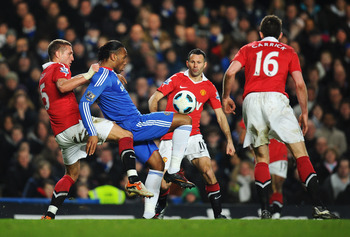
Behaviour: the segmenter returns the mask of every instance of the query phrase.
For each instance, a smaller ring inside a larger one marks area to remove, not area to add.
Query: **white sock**
[[[145,183],[145,187],[146,187],[148,191],[152,192],[154,195],[153,197],[144,199],[145,203],[144,210],[143,218],[150,219],[154,217],[155,213],[155,209],[159,196],[162,178],[163,178],[163,171],[153,170],[150,169],[147,176]]]
[[[173,135],[172,141],[173,145],[173,147],[170,166],[167,173],[172,174],[176,173],[180,170],[181,162],[184,156],[185,151],[187,147],[189,137],[192,129],[192,125],[182,125],[175,129]]]

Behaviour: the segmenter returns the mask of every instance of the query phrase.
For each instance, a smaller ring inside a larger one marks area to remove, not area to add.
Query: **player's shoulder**
[[[100,67],[98,71],[94,75],[91,79],[91,81],[95,83],[99,82],[99,84],[102,84],[109,80],[106,80],[109,75],[111,75],[111,71],[103,67]]]

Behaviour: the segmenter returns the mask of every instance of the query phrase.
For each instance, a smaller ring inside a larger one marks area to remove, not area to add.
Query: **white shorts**
[[[245,98],[243,102],[243,118],[247,131],[243,146],[246,147],[250,145],[257,147],[269,143],[269,140],[273,138],[277,140],[289,144],[304,141],[304,138],[301,129],[292,109],[289,104],[289,99],[281,93],[275,92],[259,92],[257,93],[249,93]]]
[[[86,143],[89,137],[88,133],[83,124],[81,119],[78,124],[74,125],[60,133],[55,138],[61,149],[65,166],[66,165],[71,165],[77,162],[79,159],[86,158],[87,155],[86,150]],[[104,143],[108,136],[114,124],[113,122],[103,118],[92,117],[92,120],[97,132],[98,136],[98,144]]]
[[[269,166],[270,174],[273,175],[271,174],[277,175],[281,177],[286,178],[287,176],[288,165],[288,161],[284,160],[281,160],[270,163]]]
[[[190,161],[191,161],[196,158],[206,157],[210,158],[208,150],[206,145],[201,134],[197,134],[189,137],[188,144],[187,148],[185,152],[185,157]],[[165,163],[165,169],[168,169],[170,165],[172,150],[172,140],[162,140],[159,145],[159,151]]]

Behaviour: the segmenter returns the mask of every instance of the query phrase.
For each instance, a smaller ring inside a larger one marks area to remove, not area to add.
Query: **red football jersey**
[[[167,102],[166,111],[171,111],[176,112],[173,106],[173,99],[177,92],[184,90],[190,91],[195,95],[197,102],[195,110],[188,115],[192,118],[192,129],[191,136],[196,134],[200,134],[200,123],[201,113],[203,109],[203,105],[208,101],[210,105],[213,109],[221,108],[221,104],[220,97],[214,85],[203,75],[203,81],[195,82],[189,78],[188,70],[186,71],[177,73],[172,76],[163,83],[158,89],[158,91],[162,92],[165,97],[166,95],[168,100]],[[163,139],[172,139],[172,133],[168,133],[161,138]]]
[[[239,61],[245,69],[245,82],[243,98],[248,94],[252,92],[279,92],[285,94],[288,98],[288,95],[285,91],[286,80],[289,73],[296,71],[301,71],[299,59],[293,48],[285,44],[281,43],[273,37],[266,37],[262,40],[253,42],[242,47],[233,59]]]
[[[284,160],[288,160],[287,156],[288,154],[287,148],[285,144],[274,139],[270,139],[269,150],[270,163],[277,161]],[[239,122],[239,126],[244,129],[246,129],[243,119]]]
[[[71,73],[69,68],[66,64],[56,63],[50,62],[43,65],[43,71],[41,75],[39,83],[39,87],[43,103],[49,115],[52,129],[55,136],[73,125],[77,124],[81,118],[77,101],[74,92],[70,92],[62,94],[57,88],[56,83],[58,79],[62,78],[71,79]]]

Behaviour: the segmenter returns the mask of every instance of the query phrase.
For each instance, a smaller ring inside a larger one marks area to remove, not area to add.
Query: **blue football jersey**
[[[118,124],[122,125],[126,121],[130,122],[134,121],[138,121],[141,115],[140,113],[132,101],[128,93],[120,81],[115,72],[102,66],[96,74],[92,77],[89,85],[80,101],[79,108],[84,125],[90,136],[96,136],[97,134],[92,122],[90,107],[98,98],[98,104],[105,118],[109,120],[114,121]]]

